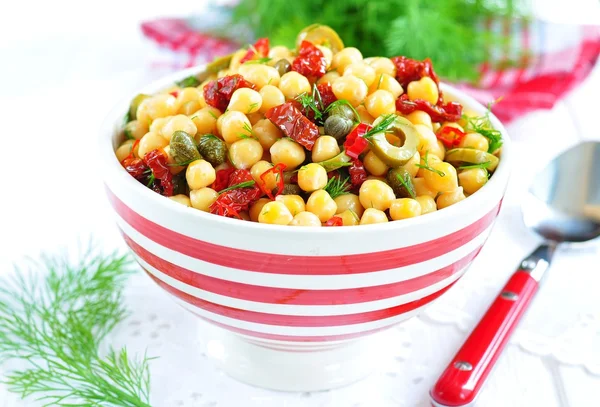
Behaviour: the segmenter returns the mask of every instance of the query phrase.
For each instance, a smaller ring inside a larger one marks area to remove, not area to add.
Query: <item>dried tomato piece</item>
[[[439,80],[433,68],[431,60],[428,58],[422,61],[411,59],[404,56],[399,56],[391,58],[396,68],[396,78],[405,90],[409,83],[413,81],[417,81],[426,76],[431,78],[435,83],[439,85]]]
[[[158,185],[153,184],[151,188],[165,196],[173,196],[173,189],[172,174],[168,165],[168,160],[166,155],[162,149],[156,149],[147,153],[143,159],[145,163],[151,170],[154,177],[158,184]]]
[[[278,127],[285,135],[291,138],[303,146],[308,150],[311,151],[317,138],[319,137],[319,130],[317,126],[306,117],[296,108],[292,102],[288,102],[281,105],[273,107],[266,112],[265,117]]]
[[[150,170],[146,164],[142,159],[132,157],[126,157],[121,163],[125,170],[133,177],[140,182],[145,183],[147,179],[150,174]]]
[[[284,186],[284,177],[283,172],[287,167],[284,163],[279,163],[274,166],[260,175],[259,187],[270,199],[274,200],[277,196],[283,192]],[[265,177],[270,173],[276,174],[277,184],[277,189],[274,195],[271,190],[266,187],[266,182]]]
[[[352,165],[348,169],[350,177],[350,182],[354,188],[358,188],[366,181],[367,177],[367,173],[365,169],[364,164],[358,158],[352,159]]]
[[[457,128],[450,126],[444,126],[436,132],[436,137],[443,143],[446,148],[458,147],[461,142],[466,135],[466,133]]]
[[[317,85],[317,89],[321,97],[321,100],[323,105],[323,109],[326,109],[329,105],[337,100],[337,99],[334,94],[330,83],[321,83],[321,84]]]
[[[442,122],[446,121],[455,122],[461,119],[462,115],[462,105],[457,102],[438,103],[438,104],[434,106],[430,102],[419,99],[410,101],[407,95],[403,93],[396,101],[396,109],[401,113],[405,115],[409,114],[417,110],[425,111],[431,118],[432,122]]]
[[[237,89],[244,88],[248,88],[255,89],[255,85],[245,80],[241,74],[234,74],[209,82],[204,88],[204,97],[207,104],[220,110],[221,111],[225,111],[228,105],[232,95]]]
[[[228,168],[222,169],[217,171],[215,180],[212,185],[212,189],[218,192],[228,187],[229,183],[230,176],[235,170],[235,168]]]
[[[313,43],[306,41],[302,41],[297,57],[294,60],[292,64],[291,70],[298,72],[304,76],[312,82],[326,74],[326,60],[322,52]]]
[[[255,43],[247,52],[244,56],[240,61],[240,63],[243,63],[253,59],[256,55],[260,58],[268,57],[269,51],[269,38],[259,38]]]
[[[324,226],[343,226],[343,220],[342,218],[338,216],[335,216],[331,218],[326,222],[325,221]]]
[[[241,219],[239,212],[247,210],[251,204],[262,196],[262,192],[257,186],[246,188],[238,188],[227,191],[219,195],[216,201],[209,208],[211,213],[227,217],[236,217]]]
[[[344,146],[346,155],[352,158],[357,159],[360,154],[365,151],[368,145],[368,141],[362,137],[373,127],[366,123],[360,123],[349,133],[343,145]]]

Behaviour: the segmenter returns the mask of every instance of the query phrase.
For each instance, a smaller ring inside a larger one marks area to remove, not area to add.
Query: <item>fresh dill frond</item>
[[[362,136],[367,140],[372,137],[376,134],[383,132],[388,132],[389,127],[393,124],[397,117],[394,113],[390,113],[392,114],[384,115],[382,121],[368,131]]]
[[[467,165],[458,167],[458,169],[462,170],[471,169],[487,169],[489,166],[491,162],[489,161],[488,161],[481,163],[477,164]]]
[[[501,147],[503,143],[502,139],[502,135],[500,131],[493,128],[489,117],[493,104],[499,101],[500,99],[496,100],[496,101],[488,103],[486,112],[483,116],[470,117],[463,114],[463,119],[467,121],[465,128],[466,132],[475,132],[480,134],[487,138],[489,143],[488,153],[492,154]]]
[[[128,315],[123,303],[122,294],[126,279],[135,270],[130,256],[114,253],[106,255],[90,247],[81,256],[81,260],[74,262],[66,258],[42,256],[41,260],[28,262],[26,269],[16,267],[13,277],[3,279],[0,284],[0,363],[19,360],[24,368],[7,372],[3,381],[9,390],[24,398],[35,396],[47,406],[150,407],[149,394],[150,383],[148,357],[131,359],[126,349],[108,351],[106,356],[100,355],[100,345],[110,331]]]
[[[305,92],[299,95],[295,98],[301,105],[305,114],[307,115],[309,111],[313,111],[315,121],[321,120],[323,116],[322,109],[323,111],[322,100],[320,94],[316,86],[313,86],[313,90],[311,94]]]
[[[397,179],[402,185],[411,197],[411,198],[415,199],[416,198],[416,194],[414,188],[414,187],[410,181],[410,174],[406,173],[408,180],[404,178],[401,174],[396,174]]]
[[[253,180],[249,180],[251,181],[247,181],[240,183],[236,184],[219,191],[219,195],[225,192],[236,189],[253,187],[255,185],[255,181]]]
[[[415,166],[416,166],[435,173],[441,177],[445,177],[445,173],[439,170],[433,168],[429,165],[428,158],[429,151],[428,150],[423,158],[423,160],[424,164],[415,164]]]
[[[329,179],[326,185],[323,189],[328,192],[331,198],[334,199],[339,196],[347,193],[351,186],[349,182],[349,178],[341,179],[341,177],[333,177]]]
[[[253,110],[259,106],[259,103],[257,102],[253,103],[251,103],[248,108],[248,110],[246,114],[250,114]]]
[[[216,121],[218,118],[215,113],[209,110],[209,114],[212,116],[210,117],[213,117]]]
[[[268,57],[264,57],[262,58],[261,58],[253,60],[249,60],[243,63],[246,64],[266,64],[272,60],[273,59]]]

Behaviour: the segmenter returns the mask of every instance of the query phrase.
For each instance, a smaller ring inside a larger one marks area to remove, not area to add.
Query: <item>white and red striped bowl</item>
[[[184,307],[212,324],[209,352],[229,374],[243,381],[269,388],[306,391],[340,386],[363,377],[372,363],[377,333],[421,312],[425,306],[448,290],[466,270],[485,242],[499,211],[508,179],[511,146],[503,126],[494,116],[491,123],[503,133],[505,141],[501,162],[490,181],[477,193],[456,205],[424,216],[398,222],[355,227],[321,228],[317,229],[267,225],[216,216],[183,206],[159,195],[139,183],[121,167],[114,153],[123,116],[131,98],[124,100],[111,112],[102,130],[101,150],[108,196],[125,240],[148,275]],[[443,86],[444,93],[479,115],[486,109],[473,99],[450,87]],[[155,92],[200,69],[192,68],[169,76],[141,90],[144,94]]]

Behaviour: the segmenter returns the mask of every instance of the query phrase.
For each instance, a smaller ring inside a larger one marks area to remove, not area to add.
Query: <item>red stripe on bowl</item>
[[[492,224],[499,211],[500,202],[487,214],[472,224],[458,231],[434,240],[406,247],[384,251],[360,254],[331,256],[305,256],[277,254],[251,251],[218,245],[184,235],[161,226],[143,217],[127,206],[107,188],[108,196],[115,211],[134,229],[149,239],[173,251],[210,263],[237,269],[267,273],[302,275],[332,275],[362,273],[391,269],[416,264],[440,256],[466,244]]]
[[[246,284],[215,278],[198,273],[176,265],[153,254],[146,250],[134,241],[122,231],[124,239],[133,252],[150,265],[165,274],[185,284],[216,294],[239,299],[265,303],[299,305],[338,305],[360,303],[384,299],[406,294],[428,287],[453,275],[468,265],[478,255],[482,245],[461,259],[454,263],[425,275],[395,283],[375,286],[347,289],[312,290],[270,287]]]
[[[446,291],[454,282],[434,293],[417,300],[385,309],[354,314],[322,316],[306,316],[271,314],[240,309],[217,304],[198,298],[177,289],[165,283],[146,271],[149,276],[161,287],[171,294],[188,303],[209,312],[229,318],[247,322],[269,325],[292,327],[327,327],[351,325],[371,322],[393,317],[412,310],[428,303]]]

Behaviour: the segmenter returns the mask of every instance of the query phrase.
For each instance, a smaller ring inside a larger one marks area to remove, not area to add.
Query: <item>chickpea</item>
[[[252,138],[247,138],[234,142],[229,148],[229,158],[233,165],[238,169],[248,169],[261,160],[263,153],[263,149],[260,143],[256,140]]]
[[[293,56],[291,52],[287,47],[283,46],[276,46],[271,48],[269,52],[268,57],[275,61],[284,58]]]
[[[270,152],[273,164],[282,163],[286,165],[287,172],[293,170],[305,161],[305,151],[303,147],[297,143],[287,138],[283,138],[276,141],[270,148]]]
[[[366,98],[365,102],[365,106],[367,110],[372,117],[379,117],[382,115],[395,113],[396,111],[395,98],[389,91],[379,89],[372,93]]]
[[[156,133],[152,132],[149,132],[141,138],[138,147],[138,157],[143,158],[149,152],[156,149],[165,147],[168,145],[169,141],[165,139]]]
[[[404,91],[402,87],[398,81],[393,77],[384,73],[380,73],[382,74],[378,74],[375,80],[369,88],[369,93],[373,93],[377,90],[385,90],[391,93],[396,100]]]
[[[357,195],[350,193],[340,195],[333,200],[336,202],[337,208],[336,214],[339,214],[348,210],[349,210],[356,214],[360,218],[364,211],[364,209]]]
[[[409,198],[402,198],[393,200],[390,207],[390,215],[393,220],[400,220],[418,216],[422,215],[421,214],[421,208],[420,204],[417,200]]]
[[[421,215],[436,211],[437,210],[437,206],[435,201],[433,197],[428,195],[421,195],[423,196],[418,196],[414,199],[420,204],[421,208]]]
[[[221,116],[221,112],[217,109],[211,106],[207,106],[197,111],[191,115],[191,119],[196,127],[197,129],[197,135],[201,136],[207,134],[217,134],[217,119]]]
[[[242,64],[238,71],[244,78],[255,85],[258,90],[262,89],[264,86],[269,85],[278,86],[280,82],[280,76],[278,71],[274,67],[262,64]]]
[[[464,170],[458,175],[459,185],[463,188],[464,192],[468,194],[472,194],[479,190],[482,186],[486,184],[488,180],[488,173],[486,169],[480,168],[473,168]]]
[[[296,214],[293,219],[289,224],[291,226],[322,226],[320,219],[314,214],[310,212],[305,211]]]
[[[250,206],[249,213],[250,219],[251,221],[258,222],[259,216],[262,210],[262,209],[267,203],[271,202],[271,200],[267,198],[260,198]]]
[[[260,160],[251,167],[250,172],[253,178],[257,185],[262,185],[263,181],[265,184],[265,188],[272,190],[277,186],[277,178],[275,173],[271,172],[265,175],[264,180],[260,178],[265,172],[273,168],[273,165],[269,162],[265,160]]]
[[[410,122],[416,125],[417,124],[424,125],[433,130],[431,117],[426,113],[423,111],[417,110],[405,116]]]
[[[187,195],[183,194],[177,194],[179,195],[175,195],[168,198],[172,200],[174,200],[173,201],[188,207],[192,207],[191,206],[190,198]]]
[[[233,53],[232,58],[230,64],[230,69],[236,71],[240,68],[241,64],[241,59],[246,55],[247,51],[246,49],[239,49]]]
[[[332,60],[332,67],[336,69],[338,73],[342,74],[347,66],[353,63],[362,61],[363,57],[361,52],[357,48],[351,47],[347,47],[334,54]]]
[[[284,225],[289,224],[293,219],[292,215],[288,208],[282,203],[277,201],[272,201],[267,203],[263,206],[259,215],[258,220],[261,223]]]
[[[162,149],[167,156],[167,163],[169,166],[170,172],[173,174],[177,174],[184,170],[186,166],[175,165],[176,163],[170,151],[170,145],[168,145]]]
[[[303,93],[307,93],[311,92],[311,86],[307,78],[295,71],[290,71],[283,75],[280,80],[278,87],[282,92],[286,99],[293,99],[297,96]]]
[[[220,132],[225,142],[229,143],[233,143],[245,136],[250,136],[251,124],[250,122],[244,113],[237,111],[228,111],[219,117],[221,127]]]
[[[420,138],[420,141],[417,149],[422,157],[424,157],[428,151],[429,153],[429,157],[435,156],[441,160],[443,160],[445,153],[445,148],[441,142],[437,138],[433,130],[425,125],[421,124],[415,124],[414,126],[418,133]]]
[[[125,125],[124,132],[128,139],[133,139],[138,140],[142,138],[147,132],[148,127],[143,124],[137,120],[133,120]]]
[[[248,211],[241,211],[240,213],[239,211],[239,215],[241,219],[242,220],[247,221],[251,221]]]
[[[333,81],[342,76],[336,71],[332,71],[328,72],[320,78],[317,82],[317,84],[328,83],[330,84],[334,82]]]
[[[351,75],[347,76],[343,76],[335,80],[332,84],[332,90],[337,99],[346,99],[355,107],[361,104],[365,99],[368,92],[368,88],[364,81],[354,76]]]
[[[261,113],[265,113],[272,108],[279,105],[283,104],[285,101],[285,97],[279,88],[273,85],[265,85],[259,92],[262,98],[262,102],[261,106],[259,110]]]
[[[395,199],[395,195],[391,187],[386,183],[380,180],[372,179],[367,179],[360,188],[359,197],[361,205],[365,208],[374,208],[383,211],[387,210],[390,206],[392,201]]]
[[[264,115],[262,113],[258,112],[254,113],[252,113],[247,115],[247,117],[251,124],[251,126],[253,126],[261,120],[265,119]]]
[[[425,76],[418,81],[413,81],[408,84],[407,91],[408,96],[410,100],[422,99],[429,102],[433,105],[437,103],[439,96],[438,88],[436,83],[429,77]]]
[[[194,113],[200,109],[204,107],[203,104],[198,101],[190,101],[181,105],[178,111],[179,114],[190,115]]]
[[[460,201],[466,199],[462,187],[457,187],[455,190],[446,192],[439,195],[436,200],[438,209],[442,209],[446,207],[450,206]]]
[[[153,132],[162,135],[162,129],[164,126],[173,116],[167,116],[169,117],[159,118],[155,119],[149,127],[149,132]]]
[[[374,58],[369,58],[364,61],[369,64],[375,71],[378,77],[381,74],[386,74],[392,77],[396,77],[396,67],[393,62],[389,58],[381,57],[372,57]]]
[[[421,161],[419,152],[417,151],[413,156],[403,167],[410,174],[412,178],[416,177],[417,174],[420,169],[417,165],[421,163],[419,162]]]
[[[121,162],[128,156],[129,156],[132,151],[134,140],[127,140],[121,144],[117,149],[115,153],[117,158],[119,162]]]
[[[482,135],[478,133],[467,133],[464,137],[459,144],[459,148],[471,148],[487,152],[489,148],[489,142],[487,138]]]
[[[390,168],[382,161],[381,161],[373,151],[369,151],[364,158],[363,164],[364,164],[366,170],[372,175],[379,177],[384,176]]]
[[[325,135],[317,138],[313,147],[312,152],[312,162],[319,162],[327,160],[334,157],[340,153],[340,149],[338,145],[337,140],[331,136]]]
[[[366,108],[362,105],[356,107],[356,111],[359,115],[360,121],[364,123],[371,124],[375,121],[375,118],[369,114]]]
[[[331,198],[328,192],[322,189],[320,189],[313,192],[308,199],[306,206],[306,210],[314,214],[319,218],[321,222],[325,222],[335,215],[337,208],[335,201]]]
[[[298,172],[298,184],[301,189],[307,192],[311,192],[325,187],[328,181],[327,173],[324,167],[318,164],[314,163],[310,163],[300,168]]]
[[[360,221],[360,225],[372,224],[379,223],[384,223],[388,222],[387,215],[383,211],[373,208],[367,208],[363,214]]]
[[[160,131],[160,135],[168,141],[170,141],[171,137],[175,131],[183,131],[193,137],[197,133],[197,129],[193,121],[188,117],[184,115],[180,114],[170,118],[163,126]]]
[[[375,81],[377,76],[375,70],[370,66],[361,61],[359,62],[353,63],[345,67],[344,71],[343,76],[354,76],[364,81],[368,88]]]
[[[258,91],[248,88],[238,88],[232,95],[229,104],[227,108],[228,111],[238,111],[248,115],[252,113],[258,112],[262,104],[262,98]]]
[[[194,161],[188,165],[186,172],[186,179],[189,186],[191,190],[199,189],[206,187],[214,182],[216,178],[216,173],[214,169],[210,163],[202,159]]]
[[[264,119],[259,121],[252,127],[252,132],[258,140],[262,146],[264,150],[270,149],[273,144],[283,136],[283,134],[280,129],[276,126],[268,119]]]
[[[428,196],[432,198],[434,198],[437,196],[437,192],[428,186],[424,178],[414,178],[413,181],[413,185],[415,189],[415,192],[417,196]]]
[[[169,94],[157,94],[143,100],[138,107],[136,114],[136,119],[142,123],[147,123],[149,127],[153,120],[159,118],[175,115],[179,107],[177,99],[173,96]]]
[[[306,211],[305,203],[302,197],[298,195],[278,195],[275,200],[284,204],[289,210],[293,216],[298,215],[296,214]]]
[[[338,215],[341,219],[342,217],[343,226],[354,226],[359,225],[360,221],[360,219],[358,215],[354,212],[353,211],[348,209],[342,212]]]
[[[320,45],[316,45],[317,48],[322,52],[324,57],[326,61],[326,67],[328,70],[331,66],[333,55],[332,50],[328,47]]]
[[[187,103],[192,101],[199,102],[203,97],[203,92],[196,87],[187,87],[178,91],[177,99],[180,107]]]
[[[430,167],[436,171],[425,170],[423,177],[428,186],[432,189],[439,192],[447,192],[455,190],[458,186],[457,173],[455,168],[451,164],[439,161],[441,162],[429,162]]]

